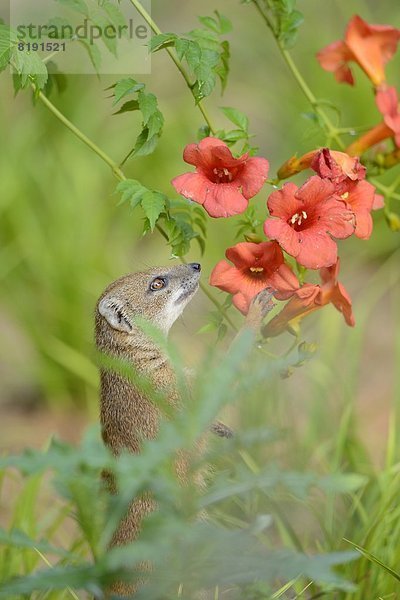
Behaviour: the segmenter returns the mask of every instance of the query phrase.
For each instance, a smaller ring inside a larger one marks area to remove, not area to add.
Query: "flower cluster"
[[[343,152],[324,148],[317,148],[298,158],[293,156],[278,169],[278,179],[282,180],[309,168],[314,172],[300,187],[290,182],[272,192],[267,199],[268,214],[263,225],[264,239],[256,235],[225,250],[226,260],[220,260],[211,273],[210,284],[232,295],[233,305],[244,314],[248,312],[251,301],[263,289],[272,287],[276,299],[287,302],[281,311],[263,329],[265,337],[272,337],[292,327],[297,320],[331,302],[343,315],[346,323],[354,326],[351,298],[338,280],[339,266],[337,240],[343,240],[353,235],[364,240],[370,237],[373,229],[372,210],[383,207],[383,197],[375,193],[375,187],[366,180],[366,168],[357,157],[367,148],[381,140],[391,138],[400,148],[400,111],[397,90],[386,83],[385,66],[395,53],[400,39],[400,30],[384,25],[370,25],[355,15],[348,25],[344,40],[332,43],[316,55],[323,68],[334,73],[337,80],[353,85],[355,80],[348,63],[357,63],[373,83],[377,107],[382,115],[382,121]],[[246,155],[235,158],[225,142],[215,137],[207,137],[198,144],[190,144],[184,150],[184,160],[195,167],[195,171],[178,176],[171,182],[176,190],[186,198],[201,204],[212,218],[229,217],[245,212],[251,199],[259,192],[267,180],[269,164],[265,158]],[[320,285],[304,281],[307,269],[319,271]],[[301,275],[301,282],[295,273],[294,266]]]
[[[394,140],[396,146],[400,148],[400,114],[398,93],[395,87],[388,85],[385,72],[385,65],[395,54],[400,38],[400,29],[385,25],[370,25],[356,15],[350,21],[346,30],[344,40],[336,41],[324,48],[316,55],[320,64],[325,70],[333,72],[337,81],[354,85],[355,81],[349,63],[353,62],[358,64],[373,84],[376,94],[375,99],[377,107],[383,118],[382,122],[365,134],[347,149],[348,154],[353,155],[361,154],[370,147],[386,139],[390,138]]]
[[[349,326],[354,324],[350,299],[345,289],[337,280],[339,265],[336,241],[355,235],[366,240],[372,233],[371,211],[375,202],[375,188],[365,180],[366,169],[358,160],[343,153],[323,148],[309,153],[302,160],[300,169],[292,159],[287,168],[291,173],[307,168],[316,172],[300,187],[288,182],[279,190],[272,192],[267,200],[268,215],[263,226],[267,241],[241,242],[227,249],[225,255],[227,260],[221,260],[212,271],[209,283],[233,295],[233,303],[243,314],[247,313],[252,299],[263,289],[269,287],[275,290],[276,299],[289,301],[279,315],[266,326],[264,333],[269,336],[277,335],[293,321],[329,303],[333,303],[344,315]],[[172,182],[176,190],[186,197],[201,204],[211,217],[228,217],[245,211],[250,198],[260,190],[268,174],[268,160],[258,157],[249,158],[247,154],[235,159],[225,143],[215,138],[205,138],[197,145],[191,144],[184,150],[184,159],[196,167],[196,171],[178,176]],[[285,258],[285,254],[293,258],[301,268],[319,270],[322,284],[300,283],[292,268]]]

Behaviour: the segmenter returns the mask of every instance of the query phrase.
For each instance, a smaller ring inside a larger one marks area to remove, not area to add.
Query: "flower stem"
[[[196,99],[190,78],[186,71],[174,52],[174,51],[167,47],[166,50],[170,57],[181,74],[195,101],[197,106],[202,114],[205,121],[209,128],[211,133],[215,135],[216,129],[213,125],[201,99],[200,101]],[[130,0],[131,3],[141,15],[146,22],[157,36],[163,33],[143,6],[139,0]]]
[[[114,175],[121,181],[126,180],[126,177],[122,171],[114,161],[78,128],[61,113],[43,93],[39,92],[37,95],[38,99],[49,109],[58,120],[62,123],[77,137],[102,159],[111,169]]]
[[[283,58],[303,93],[315,112],[320,118],[330,138],[335,140],[340,148],[344,150],[344,145],[339,134],[338,130],[333,124],[326,113],[320,106],[317,99],[304,79],[292,58],[290,54],[285,48],[278,36],[273,24],[268,15],[260,6],[257,0],[253,0],[253,3],[260,15],[272,33]]]

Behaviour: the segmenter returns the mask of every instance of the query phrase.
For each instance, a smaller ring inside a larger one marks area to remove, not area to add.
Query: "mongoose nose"
[[[200,272],[201,270],[201,264],[199,263],[189,263],[189,266],[191,266],[193,270]]]

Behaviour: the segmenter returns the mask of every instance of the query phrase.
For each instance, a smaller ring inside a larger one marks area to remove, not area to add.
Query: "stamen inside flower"
[[[297,224],[296,225],[300,226],[303,220],[306,220],[308,217],[307,213],[305,211],[301,211],[301,213],[296,213],[291,217],[290,222],[293,225]]]
[[[344,201],[345,200],[349,197],[349,192],[346,192],[342,194],[341,197]]]
[[[264,268],[262,267],[250,267],[250,271],[253,273],[260,273],[264,271]]]
[[[221,169],[215,167],[213,170],[213,174],[217,177],[219,181],[216,182],[220,183],[224,183],[231,182],[233,179],[233,174],[226,168],[225,167]]]

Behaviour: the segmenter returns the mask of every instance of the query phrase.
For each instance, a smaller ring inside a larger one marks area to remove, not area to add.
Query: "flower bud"
[[[395,232],[396,232],[400,231],[400,215],[397,215],[399,214],[392,212],[390,212],[386,214],[386,219],[391,230]]]
[[[245,239],[247,242],[256,243],[260,243],[265,242],[265,238],[263,238],[259,235],[255,233],[252,232],[244,235]]]

